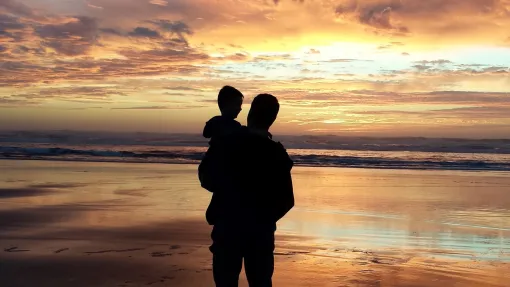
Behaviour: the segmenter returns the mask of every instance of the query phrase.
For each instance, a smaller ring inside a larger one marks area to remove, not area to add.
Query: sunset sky
[[[218,113],[216,98],[219,89],[227,84],[237,87],[247,97],[239,121],[244,124],[251,99],[259,93],[273,93],[281,103],[280,116],[273,129],[274,133],[489,138],[510,138],[510,0],[179,0],[0,0],[0,130],[57,130],[180,132],[200,133],[206,120]]]

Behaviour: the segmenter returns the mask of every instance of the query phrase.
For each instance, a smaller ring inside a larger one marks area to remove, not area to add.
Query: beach
[[[510,279],[510,172],[309,167],[296,166],[293,170],[296,206],[278,225],[275,259],[274,286],[508,286]],[[211,227],[206,224],[204,212],[212,195],[199,186],[196,164],[123,163],[57,161],[0,160],[0,286],[213,286],[209,235]],[[248,286],[242,273],[240,286]]]

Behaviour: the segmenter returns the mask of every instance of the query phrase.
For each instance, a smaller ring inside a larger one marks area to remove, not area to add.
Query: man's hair
[[[222,88],[219,92],[218,97],[218,105],[221,111],[221,109],[227,104],[236,100],[240,100],[244,99],[244,95],[238,90],[236,88],[227,85]]]
[[[277,98],[272,95],[268,94],[260,94],[254,98],[252,102],[248,117],[248,125],[256,128],[269,129],[276,119],[278,114],[280,105],[279,104]]]

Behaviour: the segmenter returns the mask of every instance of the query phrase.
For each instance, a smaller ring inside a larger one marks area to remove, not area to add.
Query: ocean
[[[297,166],[404,169],[460,170],[475,171],[510,171],[510,140],[429,139],[425,138],[379,138],[323,136],[278,136],[274,139],[283,143]],[[184,134],[122,133],[72,132],[62,131],[58,132],[4,132],[0,134],[0,159],[18,159],[109,162],[195,164],[199,162],[207,148],[207,140],[198,135]]]
[[[319,136],[276,136],[286,147],[296,165],[292,172],[296,206],[278,223],[276,243],[274,281],[276,286],[362,286],[431,287],[435,286],[506,287],[510,279],[510,140],[427,139],[423,138],[378,138]],[[207,148],[207,141],[199,135],[132,134],[60,131],[56,132],[0,132],[0,174],[0,244],[4,252],[0,252],[2,286],[162,286],[214,286],[211,269],[210,230],[204,215],[212,194],[200,187],[197,177],[197,165]],[[246,286],[246,278],[241,275],[241,287]]]

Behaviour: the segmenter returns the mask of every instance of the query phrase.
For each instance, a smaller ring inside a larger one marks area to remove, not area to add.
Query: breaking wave
[[[419,152],[371,151],[329,150],[305,149],[289,149],[288,151],[296,165],[334,167],[369,168],[404,169],[470,170],[503,171],[510,171],[510,154],[495,154]],[[71,161],[135,162],[144,163],[185,163],[194,164],[199,163],[206,149],[205,147],[165,147],[143,146],[75,146],[57,147],[53,146],[37,145],[23,146],[15,145],[13,146],[0,146],[0,159],[64,160]]]

